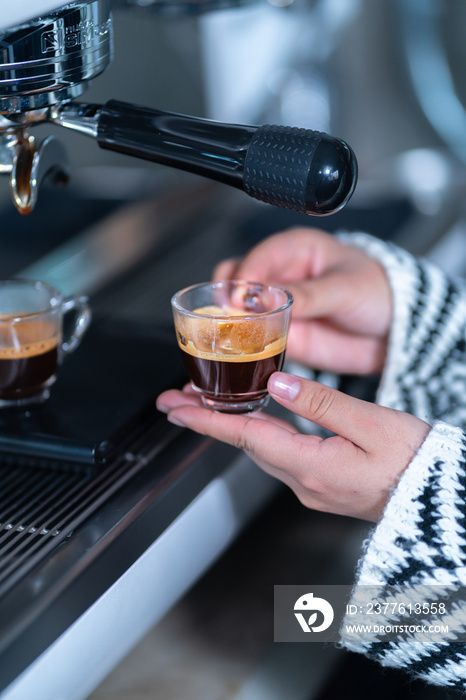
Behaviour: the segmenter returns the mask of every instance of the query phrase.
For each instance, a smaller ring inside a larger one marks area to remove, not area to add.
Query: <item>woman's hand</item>
[[[216,413],[202,406],[199,395],[189,387],[182,391],[171,390],[161,394],[157,402],[157,407],[168,414],[168,420],[243,449],[260,467],[292,488],[301,502],[309,508],[374,521],[379,519],[392,489],[429,432],[430,426],[416,417],[354,398],[321,384],[284,373],[279,372],[272,374],[268,384],[270,394],[277,402],[299,415],[337,434],[324,439],[313,435],[303,435],[292,425],[262,413],[247,416]]]
[[[219,264],[214,273],[214,280],[238,278],[251,281],[280,283],[295,296],[286,356],[317,369],[340,373],[375,374],[382,370],[386,352],[386,344],[392,316],[391,294],[387,278],[381,265],[355,247],[344,244],[331,235],[314,229],[294,228],[267,238],[248,253],[245,258],[225,261]]]

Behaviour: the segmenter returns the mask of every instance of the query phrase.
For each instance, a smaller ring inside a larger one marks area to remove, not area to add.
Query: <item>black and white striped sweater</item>
[[[427,585],[432,597],[448,601],[450,586],[466,588],[466,415],[466,286],[449,280],[441,271],[425,260],[419,260],[399,248],[363,234],[340,235],[343,242],[360,247],[384,266],[392,288],[394,312],[386,364],[377,396],[377,403],[416,415],[433,426],[425,441],[395,487],[381,520],[364,546],[364,554],[360,562],[352,601],[357,603],[360,587],[375,585],[387,591],[394,586],[405,592],[405,587],[420,584]],[[361,652],[385,666],[402,668],[412,675],[433,684],[466,690],[466,592],[447,609],[454,611],[449,617],[449,635],[434,643],[411,641],[386,642],[382,636],[376,642],[372,636],[355,640],[346,636],[342,625],[342,645],[351,650]],[[401,622],[400,616],[377,617],[379,625]]]

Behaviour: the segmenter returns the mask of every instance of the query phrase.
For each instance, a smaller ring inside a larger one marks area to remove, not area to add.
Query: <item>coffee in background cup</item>
[[[79,344],[90,323],[91,312],[86,298],[77,296],[65,298],[57,289],[41,281],[17,278],[0,280],[0,408],[10,408],[26,406],[45,401],[56,378],[57,370],[65,355],[73,351]],[[74,316],[71,332],[64,338],[63,331],[64,316],[72,312]]]

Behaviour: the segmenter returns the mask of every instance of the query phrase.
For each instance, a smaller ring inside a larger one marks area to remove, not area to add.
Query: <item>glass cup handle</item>
[[[62,350],[65,355],[74,351],[80,343],[83,336],[87,330],[91,320],[91,310],[88,302],[88,298],[83,296],[75,296],[64,299],[62,306],[63,316],[70,312],[75,312],[76,316],[71,334],[67,338],[62,340]]]

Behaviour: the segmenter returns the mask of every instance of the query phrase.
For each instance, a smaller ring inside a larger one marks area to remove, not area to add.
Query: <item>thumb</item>
[[[408,442],[413,455],[425,438],[430,429],[428,424],[414,416],[358,399],[314,381],[307,380],[286,373],[276,372],[269,378],[268,391],[274,399],[297,414],[348,440],[370,455],[388,447],[395,453],[399,444],[403,452]]]

